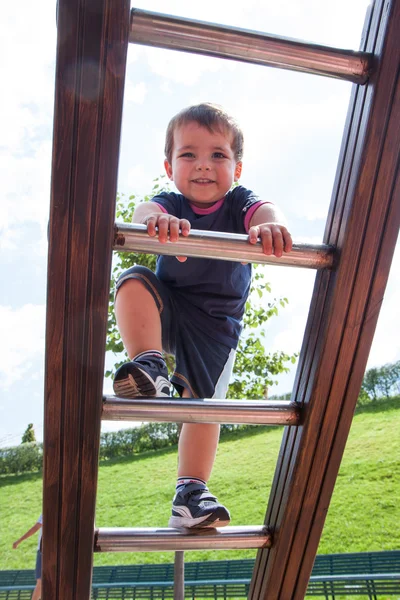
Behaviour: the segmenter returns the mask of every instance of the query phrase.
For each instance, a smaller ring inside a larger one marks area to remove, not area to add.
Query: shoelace
[[[190,498],[193,496],[200,496],[204,494],[204,493],[208,493],[208,495],[206,495],[202,498],[200,499],[204,500],[208,500],[215,501],[218,499],[212,495],[209,491],[208,488],[205,488],[201,490],[193,490],[184,495],[186,495]]]

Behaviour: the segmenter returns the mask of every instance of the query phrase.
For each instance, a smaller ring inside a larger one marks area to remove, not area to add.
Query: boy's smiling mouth
[[[209,179],[205,178],[196,178],[198,179],[193,179],[192,182],[200,184],[203,184],[214,183],[214,180]]]

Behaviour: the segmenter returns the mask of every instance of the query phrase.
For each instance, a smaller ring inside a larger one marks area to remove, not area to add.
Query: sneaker
[[[123,365],[116,371],[113,384],[113,387],[115,395],[122,398],[151,397],[170,397],[171,386],[169,381],[167,368],[162,358],[153,357],[142,361],[131,361]]]
[[[169,521],[169,526],[175,528],[209,528],[222,527],[228,525],[230,521],[230,515],[228,510],[218,502],[216,497],[209,492],[208,488],[196,483],[183,486],[181,490],[177,492],[173,500],[172,509],[172,515]]]

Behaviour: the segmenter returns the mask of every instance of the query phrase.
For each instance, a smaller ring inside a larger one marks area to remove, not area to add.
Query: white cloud
[[[378,321],[371,350],[368,361],[368,368],[375,366],[380,366],[386,363],[394,362],[400,359],[400,338],[398,334],[400,286],[400,243],[398,243],[396,249],[393,260],[387,286]]]
[[[157,48],[146,48],[145,53],[150,68],[153,73],[173,82],[190,87],[197,83],[203,74],[209,72],[216,72],[226,67],[219,59],[192,54],[166,50]],[[228,68],[234,69],[234,65]]]
[[[6,84],[0,99],[0,177],[2,184],[2,210],[0,214],[1,249],[11,249],[23,241],[18,238],[19,226],[24,222],[32,222],[41,224],[43,241],[37,249],[38,254],[43,254],[49,202],[51,154],[51,134],[54,93],[54,71],[56,36],[55,5],[49,0],[44,0],[37,5],[30,3],[24,4],[23,19],[10,2],[2,7],[2,19],[0,25],[0,48],[2,79]]]
[[[145,83],[141,82],[134,84],[131,80],[127,79],[125,85],[124,100],[128,102],[132,102],[136,104],[143,104],[147,94],[147,87]]]
[[[5,152],[0,154],[0,178],[2,182],[2,210],[0,214],[0,229],[6,229],[16,223],[20,224],[25,221],[39,223],[44,231],[47,226],[50,192],[51,148],[51,141],[47,139],[36,142],[30,156],[21,156],[17,154],[9,154]]]
[[[15,250],[18,246],[18,232],[13,228],[9,228],[2,231],[0,237],[0,249],[4,251],[5,250]]]
[[[269,266],[267,270],[266,278],[271,284],[272,296],[278,298],[287,298],[290,302],[283,308],[279,309],[279,316],[271,318],[267,325],[266,332],[266,337],[268,350],[273,351],[282,350],[289,353],[297,352],[300,350],[309,309],[315,277],[315,271],[289,267]]]
[[[167,80],[163,80],[161,83],[160,87],[160,91],[163,95],[164,94],[172,95],[173,91],[173,87],[172,82],[171,82]]]
[[[143,164],[136,164],[128,170],[127,176],[124,180],[124,190],[127,190],[129,192],[133,192],[136,194],[145,195],[149,193],[149,183],[154,178],[154,174],[152,174],[147,170]]]
[[[24,374],[30,370],[34,361],[43,357],[44,349],[45,323],[45,305],[38,305],[27,304],[15,310],[8,306],[0,306],[1,338],[3,342],[0,348],[0,377],[1,387],[6,389],[23,378]]]
[[[18,148],[19,143],[23,141],[24,135],[31,134],[35,125],[51,119],[54,95],[54,68],[56,35],[55,16],[55,3],[49,0],[44,0],[37,4],[25,3],[23,9],[23,18],[11,3],[7,3],[2,6],[2,17],[0,25],[0,48],[3,89],[0,99],[0,113],[1,145],[7,145],[11,151],[19,150],[23,152],[23,148]]]

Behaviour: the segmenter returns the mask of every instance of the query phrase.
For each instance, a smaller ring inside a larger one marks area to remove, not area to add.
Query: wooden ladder
[[[292,600],[304,597],[353,415],[385,289],[400,222],[399,148],[400,144],[400,0],[377,0],[368,11],[360,52],[345,51],[237,29],[133,9],[130,14],[129,0],[59,0],[54,135],[49,246],[46,348],[44,453],[43,600],[85,600],[90,598],[93,551],[128,550],[182,550],[192,548],[259,548],[249,596],[253,599]],[[179,254],[220,258],[295,265],[318,269],[291,402],[286,403],[152,400],[133,402],[103,396],[104,358],[112,249],[154,252],[177,249],[151,241],[140,226],[114,225],[118,160],[127,47],[129,41],[346,79],[354,83],[323,245],[310,247],[296,246],[292,254],[283,259],[263,257],[259,248],[250,248],[240,236],[192,236],[179,241]],[[252,527],[230,527],[199,532],[162,529],[95,529],[95,511],[101,418],[228,423],[272,423],[286,425],[264,524]]]

